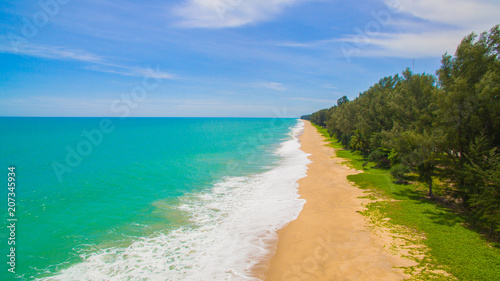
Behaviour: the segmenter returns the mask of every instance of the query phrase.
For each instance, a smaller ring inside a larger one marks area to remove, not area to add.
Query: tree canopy
[[[500,231],[500,29],[498,25],[487,32],[478,35],[473,33],[465,37],[458,46],[454,55],[445,54],[442,58],[442,66],[436,71],[436,76],[428,74],[416,74],[407,69],[400,75],[385,77],[350,102],[346,96],[339,98],[336,105],[311,114],[309,118],[312,122],[327,129],[330,135],[334,136],[347,148],[358,151],[365,157],[377,163],[379,167],[389,168],[397,181],[403,182],[407,173],[416,173],[429,187],[429,196],[433,196],[433,178],[437,176],[436,170],[440,171],[439,176],[449,184],[453,196],[479,221],[488,223],[491,231]]]

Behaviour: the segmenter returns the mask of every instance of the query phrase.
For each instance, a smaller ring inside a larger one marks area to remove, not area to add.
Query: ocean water
[[[271,254],[276,241],[276,231],[297,217],[305,201],[299,198],[297,180],[305,176],[308,155],[301,151],[298,137],[303,127],[301,121],[291,119],[203,118],[0,118],[0,162],[5,186],[0,193],[3,202],[0,235],[3,280],[76,280],[259,280],[250,270]],[[16,275],[7,271],[9,254],[7,220],[7,167],[16,166]]]

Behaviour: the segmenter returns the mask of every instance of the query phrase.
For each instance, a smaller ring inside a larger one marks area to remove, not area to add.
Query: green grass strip
[[[338,149],[336,153],[338,157],[346,159],[346,164],[356,169],[365,171],[362,173],[348,176],[348,179],[361,188],[371,191],[379,197],[393,200],[376,201],[367,205],[368,210],[364,214],[368,216],[374,212],[381,213],[382,217],[391,218],[390,223],[404,227],[426,237],[420,241],[428,248],[427,257],[420,263],[428,263],[424,266],[426,270],[415,276],[413,280],[500,280],[500,251],[478,233],[468,228],[465,220],[461,215],[430,200],[425,197],[425,187],[417,183],[405,185],[395,184],[388,170],[374,168],[375,164],[368,162],[358,153],[340,149],[342,145],[337,141],[329,136],[326,129],[317,127],[319,132],[328,140],[328,145]],[[432,269],[443,269],[454,276],[448,277],[433,273]]]

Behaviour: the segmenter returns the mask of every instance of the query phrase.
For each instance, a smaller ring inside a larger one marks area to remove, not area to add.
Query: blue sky
[[[471,32],[482,32],[500,23],[500,0],[392,0],[355,1],[297,0],[180,0],[173,1],[79,0],[1,1],[0,7],[0,116],[124,116],[295,117],[331,106],[342,96],[355,97],[383,77],[401,72],[415,60],[414,72],[434,74],[445,52],[453,53],[460,40]]]

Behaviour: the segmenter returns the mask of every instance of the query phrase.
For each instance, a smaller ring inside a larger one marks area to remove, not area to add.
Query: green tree
[[[418,173],[420,180],[424,182],[428,185],[428,194],[431,198],[434,197],[433,188],[433,178],[436,166],[437,166],[440,154],[437,148],[438,146],[439,138],[426,132],[422,134],[412,131],[408,131],[401,134],[399,138],[394,143],[394,149],[400,158],[400,164],[409,168]]]
[[[337,100],[337,106],[341,106],[341,105],[346,103],[350,101],[348,100],[347,96],[345,96],[341,97],[341,98]]]
[[[491,234],[495,228],[500,226],[500,156],[496,148],[492,148],[487,139],[483,136],[479,136],[471,146],[469,150],[470,151],[466,158],[465,168],[463,172],[469,184],[470,200],[470,205],[472,208],[472,212],[475,222],[479,218],[489,224]]]
[[[454,57],[447,54],[443,56],[441,68],[437,72],[439,79],[439,93],[436,100],[439,106],[438,117],[440,128],[444,133],[446,140],[441,149],[447,156],[448,177],[453,181],[457,189],[457,195],[463,199],[466,206],[469,206],[470,195],[476,192],[468,189],[475,184],[470,182],[465,171],[466,158],[470,153],[471,145],[477,136],[484,136],[493,147],[498,147],[500,143],[500,61],[499,53],[500,39],[500,26],[495,26],[489,32],[485,32],[478,36],[473,33],[464,38],[458,47]]]
[[[322,110],[321,110],[312,114],[310,118],[310,119],[313,123],[318,125],[324,127],[326,126],[326,122],[329,120],[330,116],[331,109],[324,109]]]
[[[344,146],[360,152],[381,167],[391,167],[391,172],[398,181],[403,182],[406,174],[412,171],[418,173],[420,179],[428,185],[430,197],[434,196],[433,183],[437,167],[443,168],[447,173],[441,175],[448,181],[455,194],[476,219],[489,223],[492,230],[500,225],[498,210],[500,209],[499,175],[500,141],[500,26],[495,26],[490,31],[477,35],[473,33],[465,37],[457,48],[454,56],[445,54],[442,59],[442,65],[437,72],[438,80],[433,76],[426,74],[414,74],[408,68],[400,75],[385,77],[350,102],[346,96],[339,99],[336,106],[313,113],[311,119],[314,123],[326,127],[330,135],[334,135]]]

